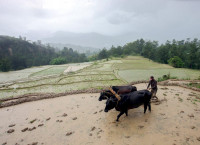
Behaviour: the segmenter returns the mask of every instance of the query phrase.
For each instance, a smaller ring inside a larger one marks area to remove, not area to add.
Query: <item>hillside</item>
[[[103,49],[99,52],[100,53],[93,58],[96,59],[102,59],[110,57],[123,57],[129,55],[139,55],[159,63],[168,64],[174,67],[179,68],[181,68],[200,69],[200,40],[196,39],[190,40],[190,38],[185,39],[187,40],[183,40],[179,41],[174,39],[172,41],[168,41],[167,39],[166,43],[162,44],[159,45],[158,41],[152,41],[141,39],[125,44],[127,45],[115,47],[113,45],[110,50]]]
[[[39,41],[31,43],[25,40],[17,38],[6,36],[0,36],[0,71],[18,70],[21,69],[27,68],[32,66],[36,66],[47,65],[51,63],[52,60],[52,64],[59,64],[58,60],[59,61],[63,61],[60,63],[78,62],[87,61],[86,57],[84,54],[80,54],[72,49],[70,49],[66,48],[57,52],[55,52],[54,48],[49,46],[45,46],[40,43]],[[58,58],[60,59],[55,59]]]
[[[49,62],[54,56],[55,58],[55,52],[53,48],[48,48],[48,49],[44,46],[34,43],[33,44],[21,39],[5,36],[0,36],[0,60],[4,61],[8,67],[13,70],[21,69],[33,66],[37,66],[49,64]]]

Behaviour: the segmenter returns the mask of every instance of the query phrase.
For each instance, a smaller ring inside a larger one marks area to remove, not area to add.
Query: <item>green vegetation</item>
[[[189,68],[194,69],[200,69],[200,40],[196,39],[195,39],[191,41],[190,39],[178,41],[174,40],[170,41],[168,41],[164,44],[158,45],[158,41],[146,41],[142,39],[141,39],[130,43],[128,43],[122,47],[120,46],[116,47],[112,46],[110,50],[108,50],[104,49],[100,51],[98,55],[93,56],[93,60],[98,59],[104,59],[110,57],[123,57],[129,55],[140,55],[151,60],[161,63],[168,64],[168,63],[174,67],[180,68],[181,67]]]
[[[177,79],[177,77],[172,77],[171,78],[170,73],[166,75],[162,75],[164,76],[158,78],[158,82],[164,81],[170,79]]]
[[[118,85],[127,84],[127,82],[142,80],[148,80],[150,75],[154,75],[156,79],[160,78],[165,79],[173,78],[170,76],[174,76],[180,79],[186,78],[197,79],[200,75],[200,71],[190,69],[174,68],[168,65],[164,64],[157,63],[145,58],[138,56],[130,56],[123,58],[115,58],[108,60],[104,60],[96,61],[89,66],[81,70],[75,72],[64,74],[64,70],[69,66],[75,65],[85,65],[83,64],[78,64],[58,65],[46,66],[42,69],[34,68],[39,70],[37,71],[32,71],[32,74],[29,75],[29,79],[22,81],[17,81],[13,83],[9,83],[1,87],[0,91],[1,97],[14,97],[20,95],[32,93],[59,93],[66,92],[74,90],[83,90],[92,88],[101,89],[113,85]],[[28,68],[27,71],[31,71]]]
[[[27,41],[20,39],[12,37],[4,36],[0,36],[0,71],[4,71],[17,70],[31,67],[32,66],[38,66],[52,64],[63,64],[70,63],[83,62],[87,61],[85,54],[80,54],[72,49],[73,48],[66,48],[66,46],[63,50],[56,52],[53,47],[42,45],[42,44],[38,42],[38,43],[35,42],[31,43]]]
[[[195,87],[200,89],[200,83],[189,83],[188,86],[191,87]]]
[[[181,79],[188,79],[188,78],[192,79],[196,79],[199,77],[200,73],[200,71],[199,70],[195,70],[182,68],[174,68],[168,65],[164,64],[157,63],[150,60],[142,57],[140,56],[129,56],[118,61],[120,62],[114,64],[113,66],[115,70],[117,70],[118,75],[124,80],[128,82],[143,80],[148,80],[149,78],[149,76],[153,75],[158,81],[162,81],[168,79],[176,79],[174,78]],[[170,75],[167,79],[165,76],[167,76],[167,74],[171,74]],[[164,80],[163,77],[163,75],[164,76]]]
[[[177,69],[173,68],[175,69],[156,69],[142,70],[144,69],[138,70],[123,70],[121,71],[119,70],[118,74],[128,82],[143,80],[148,80],[150,75],[152,75],[157,79],[168,73],[170,73],[173,79],[175,77],[179,79],[186,79],[184,78],[196,79],[200,72],[196,70],[184,69]]]
[[[98,59],[103,59],[108,58],[107,50],[104,48],[104,49],[100,51],[98,55]]]
[[[170,42],[169,40],[164,44],[158,45],[158,41],[144,41],[143,39],[137,40],[127,44],[122,47],[120,46],[116,47],[112,46],[110,50],[102,49],[99,53],[94,55],[87,58],[85,54],[81,54],[71,48],[64,47],[63,50],[57,52],[51,47],[49,45],[45,46],[38,42],[30,43],[24,40],[16,38],[5,36],[0,36],[0,71],[18,70],[34,66],[49,65],[47,64],[55,65],[82,62],[99,60],[106,59],[107,62],[112,57],[124,58],[129,55],[135,55],[142,56],[149,59],[146,65],[147,69],[152,68],[150,69],[161,68],[165,68],[163,64],[169,64],[174,67],[179,68],[185,68],[200,69],[200,40],[197,39],[191,40],[190,39],[178,41],[174,40]],[[139,69],[143,63],[139,61],[135,64],[131,64],[132,60],[123,59],[123,61],[126,61],[125,65],[121,65],[115,66],[122,70],[128,70],[128,68],[132,69],[136,68]],[[150,60],[161,63],[163,63],[158,65]],[[170,66],[166,65],[166,68],[170,68]],[[165,75],[165,73],[161,75]]]
[[[168,62],[171,66],[178,68],[180,68],[184,66],[184,64],[182,60],[182,59],[177,56],[173,56],[175,57],[169,59]]]
[[[10,69],[10,61],[7,59],[2,59],[0,62],[0,70],[4,71],[5,72],[9,71]]]
[[[59,58],[55,58],[50,61],[50,64],[53,65],[65,64],[66,63],[66,59],[62,57],[57,57]]]

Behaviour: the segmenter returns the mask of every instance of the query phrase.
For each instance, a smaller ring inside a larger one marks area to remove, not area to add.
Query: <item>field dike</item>
[[[26,102],[30,102],[39,100],[48,99],[64,96],[76,94],[82,94],[95,93],[99,93],[103,90],[108,89],[108,87],[102,87],[101,89],[97,89],[93,88],[94,89],[76,90],[70,91],[63,93],[33,93],[21,95],[15,97],[5,98],[0,99],[0,108],[2,108],[16,105],[21,104]],[[200,89],[188,86],[187,83],[199,82],[199,80],[181,80],[171,79],[173,80],[168,80],[161,82],[158,83],[158,85],[163,86],[177,86],[200,92]],[[147,86],[148,81],[137,81],[127,84],[123,84],[126,85],[132,85],[141,84],[145,83]]]

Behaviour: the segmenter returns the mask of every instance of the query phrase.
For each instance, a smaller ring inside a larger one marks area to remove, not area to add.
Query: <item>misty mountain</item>
[[[60,31],[58,32],[52,33],[49,37],[45,38],[44,38],[41,40],[47,43],[58,43],[70,45],[74,46],[74,45],[82,47],[87,47],[93,48],[96,50],[104,48],[104,47],[109,48],[113,45],[117,46],[119,45],[123,45],[128,42],[132,41],[137,38],[133,37],[131,37],[131,34],[126,34],[117,36],[113,36],[105,35],[97,33],[76,33]],[[75,47],[71,47],[74,49],[75,49]],[[84,49],[86,48],[82,48]]]

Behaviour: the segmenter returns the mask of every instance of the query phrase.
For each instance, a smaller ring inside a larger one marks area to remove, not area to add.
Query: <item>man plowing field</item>
[[[147,87],[147,89],[151,89],[152,97],[152,99],[158,99],[158,97],[156,95],[158,89],[157,86],[157,81],[153,78],[155,77],[151,76],[150,79],[149,83]],[[151,88],[148,87],[152,86],[151,87]]]
[[[143,90],[137,91],[137,88],[134,86],[114,86],[109,88],[109,90],[106,90],[100,93],[99,101],[106,100],[107,98],[106,105],[104,111],[107,112],[112,109],[114,108],[118,111],[120,111],[120,113],[117,117],[117,120],[115,121],[119,121],[120,116],[124,114],[125,113],[127,117],[128,115],[128,110],[131,109],[137,108],[142,105],[144,105],[144,112],[145,114],[148,106],[149,111],[151,111],[151,98],[159,99],[156,97],[157,89],[157,81],[153,78],[155,77],[151,76],[150,79],[148,86],[147,85],[147,90]],[[148,90],[149,89],[151,89],[151,92]],[[148,87],[152,86],[151,87],[151,88]]]
[[[127,117],[128,115],[128,110],[131,109],[137,108],[142,105],[144,105],[144,114],[146,111],[148,106],[149,111],[151,111],[151,106],[150,102],[152,94],[152,93],[147,90],[143,90],[137,91],[137,88],[134,86],[112,86],[114,87],[110,87],[109,90],[104,91],[100,93],[99,101],[106,100],[107,98],[106,105],[104,111],[107,112],[112,109],[114,108],[118,111],[120,111],[120,113],[117,117],[117,120],[115,121],[119,121],[120,116],[124,114],[125,113]],[[117,94],[116,92],[117,90]],[[132,89],[129,89],[130,88]]]

